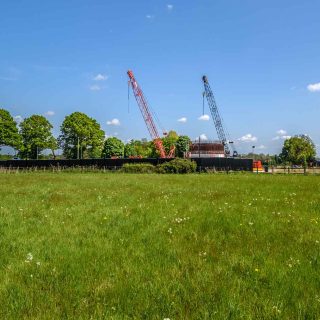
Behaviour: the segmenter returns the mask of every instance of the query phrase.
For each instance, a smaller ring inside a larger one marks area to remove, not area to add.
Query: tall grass
[[[320,313],[320,178],[315,176],[205,175],[191,175],[183,176],[118,174],[19,173],[10,175],[0,174],[0,319],[263,319],[319,319]]]

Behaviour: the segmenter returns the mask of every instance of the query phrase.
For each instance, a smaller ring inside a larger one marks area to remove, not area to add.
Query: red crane
[[[136,80],[132,71],[130,69],[127,73],[129,77],[129,84],[131,84],[132,89],[138,105],[151,137],[157,150],[158,150],[161,158],[172,158],[175,150],[175,146],[172,146],[168,155],[167,155],[161,139],[151,113],[149,109],[147,101],[144,96],[143,92]]]

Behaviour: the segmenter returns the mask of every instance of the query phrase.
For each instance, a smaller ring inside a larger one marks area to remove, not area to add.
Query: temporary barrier
[[[173,160],[166,158],[123,158],[111,159],[91,159],[69,160],[8,160],[0,161],[0,167],[5,168],[31,168],[36,167],[41,168],[60,167],[64,168],[77,167],[116,168],[123,167],[123,164],[130,163],[149,163],[156,165]],[[229,171],[227,170],[240,171],[252,171],[253,161],[252,159],[226,158],[195,158],[191,160],[197,163],[198,170],[212,169]]]

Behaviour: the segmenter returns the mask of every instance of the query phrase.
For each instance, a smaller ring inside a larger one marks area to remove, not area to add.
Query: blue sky
[[[285,136],[305,133],[310,135],[320,149],[320,132],[319,128],[320,108],[320,1],[276,0],[265,1],[247,0],[240,1],[210,0],[184,1],[141,0],[137,1],[73,0],[38,1],[34,0],[1,0],[0,5],[0,106],[7,109],[15,116],[25,117],[35,114],[46,114],[54,126],[54,134],[58,134],[60,125],[66,115],[76,111],[81,111],[98,120],[107,135],[116,135],[123,140],[150,137],[131,93],[130,108],[128,113],[126,70],[132,69],[150,104],[167,130],[173,129],[192,138],[203,135],[210,139],[218,138],[207,106],[205,112],[211,118],[207,121],[198,119],[202,114],[202,75],[206,74],[214,91],[217,103],[231,137],[236,142],[239,152],[249,152],[254,144],[258,152],[280,152]],[[186,123],[179,120],[186,117]]]

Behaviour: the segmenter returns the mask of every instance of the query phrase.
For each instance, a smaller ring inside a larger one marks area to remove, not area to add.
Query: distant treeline
[[[48,157],[43,154],[43,150],[51,150],[51,158],[56,159],[56,150],[62,150],[63,158],[68,159],[81,159],[100,158],[123,157],[133,157],[152,158],[159,157],[158,151],[155,147],[153,142],[146,139],[140,140],[132,140],[125,144],[119,139],[115,137],[110,137],[106,138],[105,132],[102,130],[100,125],[96,120],[81,112],[75,112],[65,117],[63,122],[60,127],[60,135],[56,138],[53,136],[52,131],[53,126],[47,118],[41,115],[33,115],[24,119],[18,125],[8,110],[0,109],[0,146],[8,146],[17,150],[17,157],[24,159],[38,159]],[[163,145],[168,153],[172,145],[176,146],[175,156],[181,157],[189,150],[190,138],[187,136],[180,136],[174,131],[170,131],[163,139]]]
[[[4,109],[0,109],[0,146],[8,146],[14,148],[17,152],[17,157],[21,159],[34,159],[49,158],[44,153],[45,150],[51,150],[51,158],[56,160],[56,150],[62,150],[62,158],[67,159],[116,158],[155,158],[159,157],[159,153],[153,142],[146,139],[138,140],[132,140],[126,143],[115,137],[110,137],[106,138],[106,134],[101,128],[100,124],[96,120],[81,112],[75,112],[65,117],[60,127],[60,134],[57,138],[53,136],[52,132],[53,126],[47,118],[41,115],[32,115],[22,120],[18,125],[10,113],[10,112]],[[305,165],[315,162],[316,149],[315,145],[308,135],[297,135],[284,141],[282,152],[278,155],[251,154],[250,157],[262,160],[266,164],[294,164]],[[185,135],[179,135],[174,131],[170,131],[162,140],[167,155],[173,146],[175,146],[175,157],[183,157],[189,150],[191,139]]]

